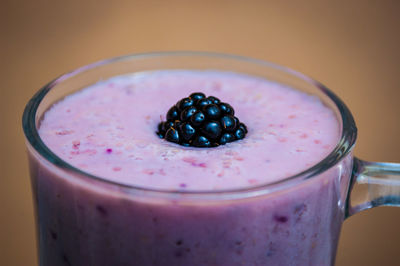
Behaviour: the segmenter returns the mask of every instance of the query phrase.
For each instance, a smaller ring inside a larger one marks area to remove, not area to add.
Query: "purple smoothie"
[[[316,97],[263,79],[232,73],[212,71],[158,71],[117,77],[95,84],[63,99],[49,108],[40,124],[39,133],[44,142],[56,155],[77,168],[111,182],[151,189],[178,191],[217,191],[249,188],[278,181],[303,171],[319,162],[333,150],[340,137],[340,126],[335,114]],[[183,193],[157,194],[144,191],[135,193],[92,179],[71,177],[32,155],[30,160],[39,219],[39,240],[41,265],[279,265],[331,265],[334,260],[340,226],[343,219],[343,193],[349,173],[349,158],[314,178],[264,195],[248,194],[245,198],[234,198],[223,192],[216,196],[198,199]],[[247,125],[249,131],[245,139],[214,148],[194,148],[180,146],[158,138],[155,132],[162,116],[176,101],[196,91],[215,96],[235,107],[236,116]]]

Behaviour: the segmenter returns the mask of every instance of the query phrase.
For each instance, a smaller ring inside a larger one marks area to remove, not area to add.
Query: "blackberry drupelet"
[[[159,137],[171,142],[185,146],[202,147],[214,147],[238,140],[243,139],[247,133],[247,127],[234,116],[234,110],[232,106],[213,96],[206,97],[205,93],[195,92],[189,96],[178,101],[176,105],[172,106],[168,111],[166,115],[167,121],[160,122],[156,133]]]

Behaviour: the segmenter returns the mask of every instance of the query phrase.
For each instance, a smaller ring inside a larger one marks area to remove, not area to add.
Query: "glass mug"
[[[227,265],[333,265],[341,227],[344,220],[355,213],[372,207],[385,205],[400,206],[400,165],[392,163],[378,163],[366,162],[353,157],[352,151],[355,143],[357,130],[351,113],[341,100],[321,84],[292,70],[263,61],[236,56],[198,52],[163,52],[119,57],[89,65],[59,77],[42,88],[28,103],[23,114],[23,124],[29,161],[36,219],[40,266],[139,265]],[[187,192],[150,189],[120,184],[94,176],[70,165],[54,154],[40,139],[37,129],[44,112],[53,104],[67,95],[104,79],[129,73],[167,69],[216,70],[243,73],[277,82],[317,96],[334,111],[340,124],[341,138],[332,152],[320,162],[305,171],[276,182],[240,189],[217,191],[197,191]]]

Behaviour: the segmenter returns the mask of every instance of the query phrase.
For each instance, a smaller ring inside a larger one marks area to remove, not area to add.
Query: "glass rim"
[[[350,153],[355,143],[357,135],[357,130],[354,119],[350,111],[341,99],[325,86],[319,82],[299,72],[283,66],[263,60],[242,56],[229,54],[210,52],[186,51],[167,51],[162,52],[155,52],[125,55],[100,61],[75,69],[56,78],[44,86],[34,94],[25,107],[22,118],[22,125],[26,140],[31,147],[43,158],[51,164],[65,171],[70,171],[84,177],[106,184],[133,191],[168,195],[196,197],[208,197],[216,196],[220,198],[225,195],[228,198],[241,198],[267,194],[281,189],[293,183],[308,179],[324,172],[336,164]],[[240,188],[215,190],[193,190],[185,191],[177,189],[159,189],[125,184],[109,180],[105,178],[91,174],[71,165],[52,152],[42,140],[39,135],[36,125],[37,111],[40,104],[50,90],[56,85],[76,75],[103,65],[123,61],[147,58],[162,57],[170,57],[191,56],[228,59],[239,61],[276,69],[285,72],[302,80],[315,87],[332,101],[340,113],[341,121],[341,137],[333,150],[321,160],[310,167],[296,174],[283,178],[278,181]]]

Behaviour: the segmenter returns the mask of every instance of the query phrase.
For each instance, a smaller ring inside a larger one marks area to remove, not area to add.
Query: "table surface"
[[[62,73],[98,60],[124,54],[153,51],[172,50],[189,50],[212,51],[243,55],[268,60],[295,69],[319,80],[338,94],[346,103],[352,111],[359,129],[358,145],[354,151],[360,158],[376,161],[400,161],[400,147],[398,137],[400,133],[399,108],[400,87],[400,33],[400,1],[234,1],[134,1],[42,1],[19,1],[3,0],[0,10],[0,56],[2,63],[0,67],[3,84],[0,88],[3,102],[0,106],[2,127],[0,140],[2,149],[0,161],[1,172],[0,187],[1,224],[0,265],[36,265],[35,238],[32,201],[21,123],[22,110],[33,93],[50,80]],[[336,266],[352,265],[399,265],[398,244],[400,240],[400,209],[387,207],[370,210],[352,217],[344,223],[338,253]]]

